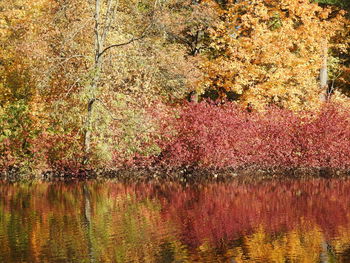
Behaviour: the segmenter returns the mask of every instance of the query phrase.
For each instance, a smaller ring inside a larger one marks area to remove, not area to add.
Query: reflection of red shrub
[[[263,167],[294,167],[298,166],[309,167],[325,167],[350,168],[350,114],[344,109],[339,106],[327,105],[318,113],[307,113],[295,114],[289,111],[276,108],[271,108],[262,113],[249,113],[239,108],[236,104],[230,103],[220,106],[203,102],[196,104],[188,104],[184,106],[177,121],[174,125],[177,135],[167,145],[163,146],[164,151],[162,157],[162,161],[170,166],[195,165],[207,167],[242,167],[250,165],[257,165]]]
[[[162,215],[165,222],[171,221],[177,226],[182,239],[186,244],[195,247],[207,241],[217,244],[242,237],[247,234],[253,233],[260,225],[270,234],[289,231],[302,226],[312,228],[316,226],[329,238],[336,237],[339,227],[348,227],[350,216],[349,212],[350,204],[350,180],[317,179],[315,180],[302,180],[276,181],[246,184],[235,182],[227,184],[210,184],[183,188],[179,185],[173,184],[167,184],[155,186],[145,185],[137,186],[135,192],[141,200],[148,198],[159,201],[162,208]]]

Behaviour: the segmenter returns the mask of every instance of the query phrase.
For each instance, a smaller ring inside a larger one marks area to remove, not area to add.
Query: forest
[[[0,175],[8,172],[41,174],[46,171],[63,171],[71,173],[83,170],[113,169],[136,167],[156,167],[241,168],[256,167],[260,169],[289,168],[328,168],[350,170],[350,2],[346,0],[70,0],[4,0],[0,5]]]

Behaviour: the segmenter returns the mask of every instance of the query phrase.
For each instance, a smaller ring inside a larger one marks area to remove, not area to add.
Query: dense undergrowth
[[[81,138],[78,131],[71,130],[60,133],[49,128],[45,132],[35,129],[35,124],[31,120],[29,110],[19,105],[2,116],[0,155],[0,166],[3,173],[10,170],[39,173],[50,170],[73,174],[85,169],[104,169],[154,167],[172,169],[181,167],[208,168],[212,169],[256,167],[260,169],[291,168],[330,168],[346,170],[350,168],[350,114],[346,107],[329,103],[316,112],[293,112],[288,110],[271,107],[262,112],[250,112],[234,103],[216,104],[212,102],[203,102],[199,103],[187,103],[176,109],[157,108],[144,112],[149,128],[142,131],[138,125],[131,129],[134,134],[131,140],[125,143],[126,138],[131,133],[117,134],[118,141],[112,141],[111,154],[112,158],[106,160],[95,145],[96,152],[88,165],[83,165],[83,152],[81,148]],[[124,153],[129,149],[129,154]]]
[[[162,162],[170,166],[193,165],[222,168],[227,167],[243,167],[252,165],[265,168],[278,167],[326,167],[346,169],[350,167],[350,116],[347,109],[330,104],[325,106],[318,112],[306,112],[294,113],[287,110],[272,107],[263,112],[247,112],[232,103],[225,104],[219,107],[208,103],[188,104],[181,111],[180,116],[174,124],[176,134],[171,141],[163,145]]]
[[[144,168],[178,171],[184,167],[188,170],[239,169],[254,169],[271,170],[300,168],[350,170],[349,143],[350,49],[349,7],[345,0],[299,1],[290,0],[198,1],[183,0],[165,1],[144,0],[42,1],[17,0],[0,2],[0,174],[14,174],[18,175],[52,173],[71,175],[135,168],[140,171]],[[186,103],[208,99],[215,102]],[[333,102],[320,107],[328,99]]]

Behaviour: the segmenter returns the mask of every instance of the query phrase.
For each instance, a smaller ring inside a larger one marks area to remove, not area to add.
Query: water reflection
[[[289,181],[250,183],[233,182],[228,184],[211,184],[186,187],[173,183],[128,185],[110,182],[0,184],[0,262],[167,262],[350,262],[350,180],[309,180],[307,181]]]

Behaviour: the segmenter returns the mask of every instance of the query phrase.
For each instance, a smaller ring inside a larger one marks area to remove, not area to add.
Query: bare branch
[[[66,91],[66,96],[65,97],[67,98],[69,96],[70,92],[73,88],[80,80],[80,78],[76,79],[74,83],[71,85],[70,86],[68,89],[67,93]]]
[[[342,75],[342,72],[338,72],[340,73],[332,79],[332,83],[330,88],[328,88],[327,93],[327,100],[329,100],[335,89],[336,89],[334,85],[335,85],[335,81]]]
[[[104,46],[105,40],[106,39],[108,34],[110,30],[111,25],[114,15],[115,9],[116,7],[112,5],[113,0],[108,0],[106,14],[105,12],[104,26],[102,35],[101,40],[101,45]]]
[[[101,99],[97,98],[93,99],[95,103],[96,101],[98,102],[105,108],[110,116],[111,116],[112,120],[117,121],[121,121],[124,119],[114,117],[114,116],[111,112],[109,108]]]
[[[112,48],[124,46],[132,43],[139,40],[143,39],[146,35],[147,32],[153,24],[152,22],[151,24],[146,27],[146,28],[140,36],[135,38],[136,37],[132,37],[130,40],[123,43],[115,44],[113,44],[105,48],[100,52],[98,57],[100,57],[107,51]]]
[[[98,55],[97,58],[98,59],[107,51],[112,48],[124,46],[132,43],[139,40],[143,39],[146,35],[147,31],[153,26],[155,17],[155,8],[156,10],[158,0],[155,0],[154,4],[154,8],[152,12],[151,22],[150,23],[144,30],[140,36],[135,38],[134,36],[129,40],[123,43],[113,44],[104,48]],[[109,28],[104,28],[107,30],[109,30]],[[107,31],[106,35],[108,33]]]
[[[99,23],[100,17],[100,0],[95,0],[95,11],[94,16],[95,24],[94,28],[95,36],[95,63],[99,62],[98,61],[99,55],[101,48],[100,36],[99,31],[100,21]]]
[[[88,18],[78,29],[73,32],[70,36],[63,40],[62,45],[64,45],[69,42],[73,40],[77,34],[83,31],[83,30],[87,25],[89,23],[94,19],[92,18]]]

